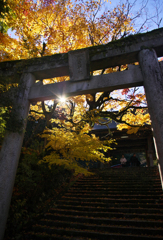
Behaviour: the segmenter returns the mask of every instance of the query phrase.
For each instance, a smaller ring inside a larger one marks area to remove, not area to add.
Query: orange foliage
[[[133,31],[133,29],[130,18],[125,16],[125,6],[119,7],[118,6],[112,11],[101,12],[102,4],[103,1],[95,0],[85,1],[79,0],[75,1],[67,0],[36,0],[38,1],[26,0],[22,1],[18,0],[8,0],[8,5],[11,10],[8,14],[6,12],[3,20],[14,32],[16,39],[14,39],[10,36],[1,34],[0,37],[1,42],[0,49],[0,61],[23,59],[36,57],[40,57],[44,55],[51,55],[51,54],[67,52],[71,50],[83,48],[94,45],[100,44],[104,44],[114,39],[121,37],[124,32],[128,33],[129,31]],[[110,4],[106,2],[106,4]]]

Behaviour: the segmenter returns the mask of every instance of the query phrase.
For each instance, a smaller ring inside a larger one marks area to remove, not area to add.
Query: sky
[[[150,31],[154,29],[158,28],[158,24],[161,19],[162,19],[161,23],[160,23],[159,27],[163,27],[163,0],[112,0],[110,5],[109,8],[113,8],[120,4],[125,4],[126,6],[128,1],[130,3],[130,7],[132,4],[133,6],[131,9],[131,18],[132,18],[137,15],[138,11],[140,14],[140,17],[135,19],[135,28],[138,32],[143,23],[145,23],[142,28],[141,31],[142,32]],[[141,8],[143,8],[141,12],[141,14],[140,11]]]

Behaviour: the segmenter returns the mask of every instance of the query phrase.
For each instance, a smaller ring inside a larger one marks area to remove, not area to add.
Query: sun
[[[62,103],[65,103],[66,102],[66,98],[64,96],[60,96],[62,97],[59,97],[59,101]]]

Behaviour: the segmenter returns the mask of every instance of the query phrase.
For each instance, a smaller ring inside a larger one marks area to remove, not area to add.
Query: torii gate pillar
[[[158,165],[160,173],[160,174],[162,186],[163,189],[163,74],[161,70],[160,64],[159,64],[155,50],[151,49],[143,49],[139,54],[139,61],[144,81],[144,84],[148,107],[152,123],[153,132],[155,141],[156,154],[158,159]]]
[[[3,240],[6,222],[7,220],[8,214],[14,183],[20,154],[23,141],[26,124],[28,114],[29,110],[29,102],[28,98],[30,87],[35,83],[35,78],[31,73],[26,73],[21,76],[18,92],[17,98],[16,98],[14,103],[13,110],[16,115],[17,120],[22,122],[22,126],[20,130],[20,133],[16,132],[7,132],[1,149],[0,156],[0,240]]]

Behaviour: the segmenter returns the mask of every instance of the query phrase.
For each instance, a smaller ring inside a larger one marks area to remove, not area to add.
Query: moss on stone
[[[146,41],[153,39],[156,39],[160,37],[163,37],[163,28],[161,28],[145,33],[141,33],[133,35],[128,36],[128,37],[110,42],[108,44],[89,47],[87,48],[89,52],[90,60],[93,56],[97,55],[97,56],[101,54],[105,59],[105,55],[108,59],[108,50],[120,49],[121,53],[125,53],[125,47],[128,46],[128,47],[134,44],[141,43],[143,45],[139,48],[146,48],[146,47],[143,42]],[[61,65],[68,64],[68,53],[63,53],[61,54],[57,54],[49,56],[46,56],[38,58],[33,58],[29,59],[12,61],[2,62],[0,64],[1,78],[7,76],[19,75],[25,72],[25,68],[27,71],[30,66],[46,64],[50,63],[54,65]]]

